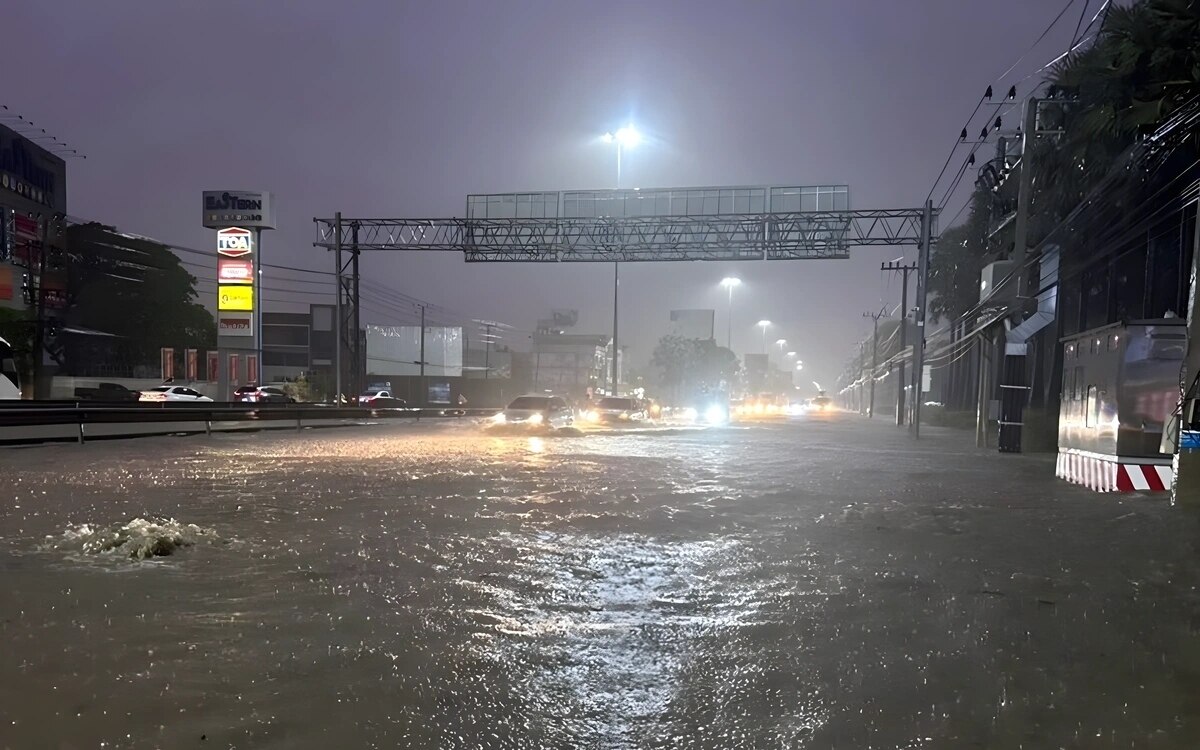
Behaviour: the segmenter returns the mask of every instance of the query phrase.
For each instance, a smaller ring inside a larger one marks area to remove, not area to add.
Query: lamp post
[[[775,344],[779,346],[781,355],[782,356],[784,352],[784,349],[787,343],[786,339],[781,339],[776,340]]]
[[[768,329],[771,325],[770,320],[759,320],[757,324],[761,329],[762,333],[762,352],[765,356],[767,353],[767,343],[766,338]]]
[[[732,351],[732,301],[733,289],[742,283],[740,279],[736,277],[726,277],[721,281],[721,285],[727,288],[728,292],[727,332],[727,348]]]
[[[633,148],[641,142],[641,135],[631,124],[619,129],[614,133],[608,131],[600,138],[604,143],[616,143],[616,188],[620,190],[622,152],[624,148]],[[618,366],[619,356],[618,333],[619,281],[619,263],[614,261],[613,294],[614,303],[613,310],[612,352],[611,367],[611,382],[610,395],[617,396],[619,377]]]

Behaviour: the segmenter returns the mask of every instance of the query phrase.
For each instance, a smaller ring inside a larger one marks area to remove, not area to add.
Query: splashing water
[[[140,517],[123,524],[104,526],[86,523],[69,527],[58,537],[47,537],[48,546],[57,549],[77,549],[88,554],[113,554],[137,560],[174,554],[177,550],[202,542],[212,543],[222,541],[214,530],[170,519],[149,519]]]

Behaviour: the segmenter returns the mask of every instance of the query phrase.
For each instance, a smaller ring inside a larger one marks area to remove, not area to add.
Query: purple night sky
[[[1045,0],[817,0],[782,2],[316,2],[309,0],[238,2],[16,0],[5,5],[5,79],[0,101],[88,155],[68,163],[69,213],[184,246],[212,251],[213,232],[200,227],[200,192],[205,189],[265,189],[275,191],[281,228],[264,239],[264,261],[326,270],[333,264],[314,247],[312,216],[462,216],[467,193],[613,187],[614,149],[595,141],[598,134],[632,121],[651,141],[625,155],[622,181],[626,187],[846,183],[855,208],[917,207],[921,203],[982,89],[1025,52],[1062,6]],[[724,343],[725,297],[717,282],[733,272],[745,281],[735,296],[734,348],[758,350],[757,320],[769,317],[819,380],[829,385],[869,323],[861,313],[899,302],[898,283],[881,278],[879,262],[899,257],[899,249],[855,249],[850,260],[723,264],[628,264],[623,267],[622,341],[631,345],[634,365],[645,363],[673,308],[716,307],[719,340]],[[611,323],[611,265],[464,264],[458,254],[373,255],[364,260],[365,276],[373,282],[441,304],[465,318],[486,316],[527,331],[551,308],[580,308],[579,332],[607,332]],[[1004,80],[997,94],[1065,49],[1076,21],[1073,11]],[[363,322],[394,322],[400,319],[369,297]],[[320,291],[325,287],[279,280],[316,277],[281,272],[264,283]],[[958,211],[971,181],[969,174],[946,213]],[[519,330],[509,340],[522,349]]]

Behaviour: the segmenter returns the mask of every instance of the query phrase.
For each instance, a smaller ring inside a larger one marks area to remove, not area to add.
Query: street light
[[[803,370],[803,363],[801,362],[796,363],[796,368],[799,372],[799,370]]]
[[[631,124],[619,129],[614,133],[607,132],[600,138],[606,144],[616,143],[617,187],[620,190],[622,150],[626,148],[633,148],[640,144],[642,140],[641,134]]]
[[[631,124],[619,129],[614,133],[607,132],[600,138],[604,143],[616,143],[616,188],[620,190],[621,174],[621,161],[623,149],[637,146],[642,140],[640,133]],[[614,278],[613,295],[614,299],[611,374],[611,384],[610,395],[616,396],[619,382],[618,361],[619,357],[618,334],[619,263],[614,261]]]
[[[789,358],[793,358],[797,356],[797,352],[793,351],[789,352],[787,352],[786,355]]]
[[[721,285],[727,288],[728,292],[727,334],[727,348],[732,351],[732,345],[731,341],[732,335],[732,299],[733,289],[742,283],[739,277],[726,277],[721,281]]]
[[[786,339],[780,338],[775,343],[779,346],[781,354],[783,354],[784,349],[787,343]]]
[[[771,326],[771,322],[765,319],[758,321],[757,325],[762,329],[762,351],[764,355],[767,353],[767,346],[766,341],[767,329]]]

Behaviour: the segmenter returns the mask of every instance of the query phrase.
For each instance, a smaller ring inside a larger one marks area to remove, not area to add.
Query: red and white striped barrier
[[[1081,485],[1098,492],[1133,492],[1138,491],[1161,492],[1170,491],[1173,481],[1173,470],[1170,458],[1156,459],[1144,459],[1124,458],[1064,449],[1059,452],[1056,467],[1056,476],[1072,483]]]

